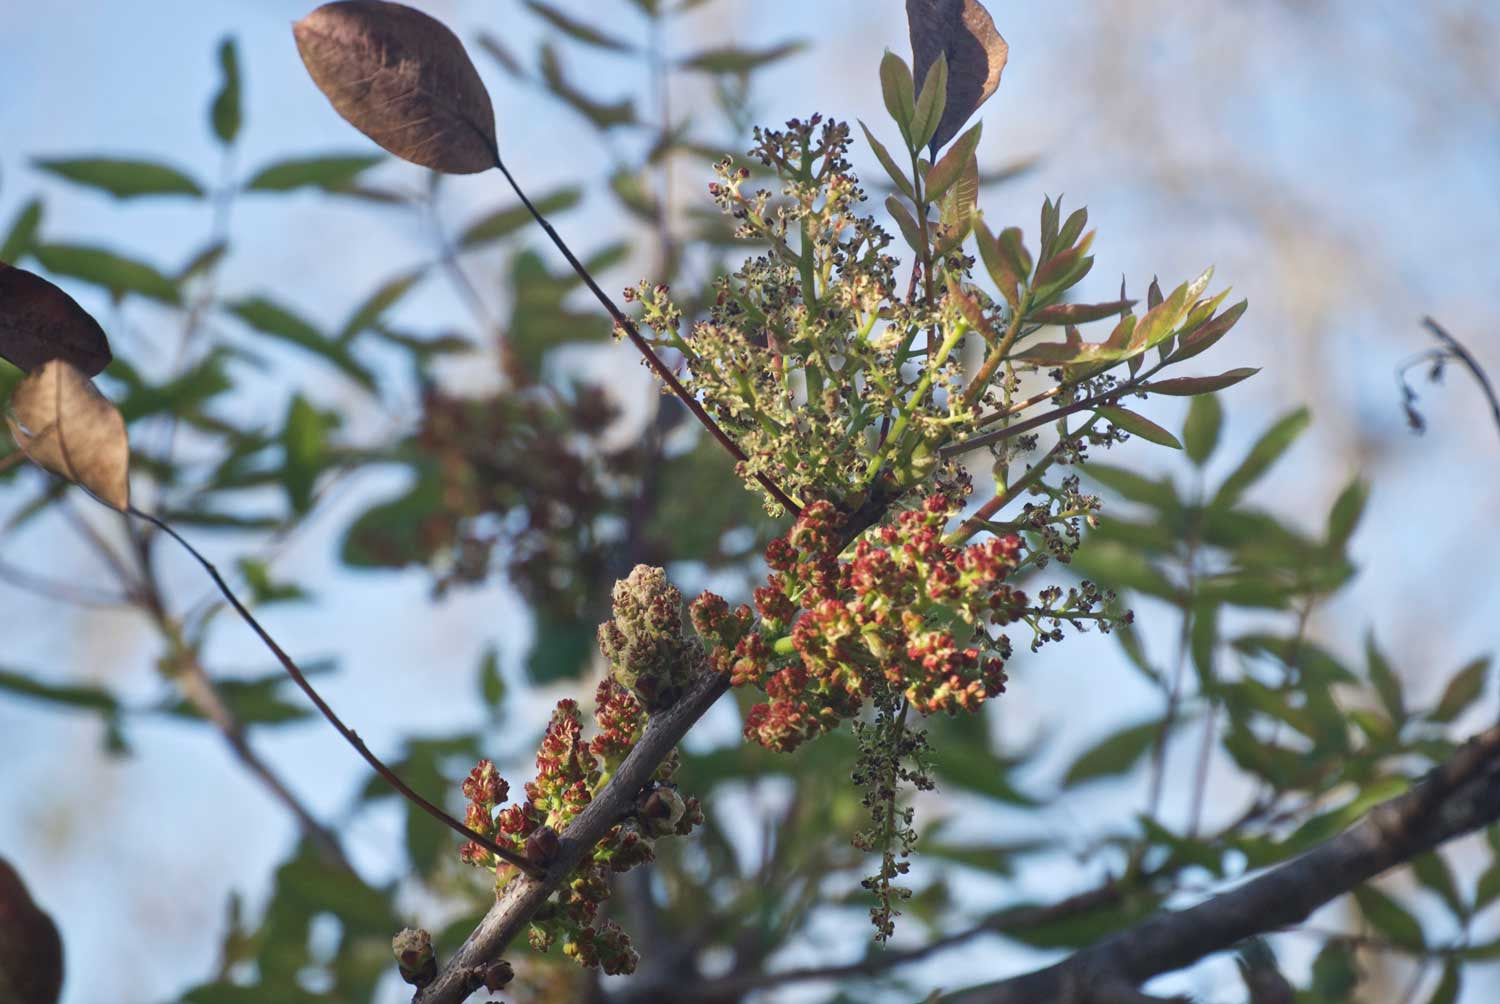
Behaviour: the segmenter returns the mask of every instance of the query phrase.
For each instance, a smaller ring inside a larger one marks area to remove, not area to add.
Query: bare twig
[[[540,874],[539,867],[522,855],[469,828],[420,795],[371,752],[361,738],[343,722],[312,686],[302,671],[243,604],[214,565],[165,522],[132,506],[127,510],[129,514],[151,523],[183,547],[204,569],[239,616],[249,626],[323,716],[373,769],[406,799],[440,822],[530,875]]]
[[[530,200],[498,155],[495,163],[519,199],[613,320],[618,329],[626,335],[663,382],[684,404],[696,418],[738,462],[748,461],[747,456],[703,407],[683,386],[669,367],[655,352],[632,321],[601,288],[553,227]],[[772,497],[793,515],[800,513],[800,507],[765,474],[757,474],[756,478]]]
[[[1474,357],[1459,341],[1432,318],[1427,316],[1422,323],[1440,343],[1440,347],[1420,354],[1398,367],[1397,378],[1403,394],[1403,404],[1412,428],[1420,433],[1425,427],[1425,421],[1415,407],[1416,393],[1406,379],[1406,371],[1417,365],[1430,362],[1432,377],[1435,381],[1440,377],[1444,363],[1450,359],[1457,359],[1472,375],[1487,399],[1498,431],[1500,431],[1500,396],[1483,368]]]
[[[1298,924],[1319,907],[1393,867],[1409,861],[1448,840],[1500,819],[1500,729],[1498,725],[1476,736],[1407,793],[1375,807],[1347,831],[1237,887],[1184,910],[1160,914],[1043,969],[940,998],[946,1004],[1097,1004],[1099,989],[1124,984],[1135,987],[1160,974],[1179,970],[1248,938]]]

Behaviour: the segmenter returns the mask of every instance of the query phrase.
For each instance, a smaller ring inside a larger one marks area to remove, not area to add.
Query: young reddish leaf
[[[214,132],[223,145],[228,146],[234,142],[242,126],[241,80],[236,42],[233,37],[226,37],[221,41],[218,52],[222,83],[210,107],[210,122]]]
[[[102,190],[120,199],[151,195],[177,195],[200,196],[204,194],[200,185],[184,173],[167,165],[143,160],[111,158],[78,158],[74,159],[36,159],[32,164],[38,169],[84,186]]]
[[[1211,393],[1230,387],[1259,372],[1259,368],[1246,367],[1233,370],[1214,376],[1173,378],[1149,383],[1140,388],[1152,393],[1174,396],[1192,396]]]
[[[880,66],[880,75],[883,99],[888,112],[906,140],[909,149],[913,149],[912,136],[912,125],[915,109],[915,85],[911,70],[902,58],[887,49]]]
[[[128,475],[129,449],[123,417],[80,370],[62,360],[51,360],[30,375],[15,389],[10,402],[12,415],[7,418],[14,439],[32,461],[82,487],[103,502],[123,512],[129,505]]]
[[[931,138],[931,149],[934,153],[948,142],[971,116],[997,90],[1008,56],[1008,45],[998,32],[988,11],[976,0],[907,0],[906,7],[917,78],[925,79],[931,67],[942,55],[946,60],[946,94],[941,113]]]
[[[19,875],[6,860],[0,858],[0,988],[7,1004],[54,1004],[59,999],[63,977],[63,948],[57,927],[48,914],[37,906]]]
[[[885,146],[878,140],[864,123],[860,120],[860,124],[868,141],[878,160],[900,192],[909,199],[915,200],[915,193],[911,181],[897,164]]]
[[[1023,279],[1017,273],[1008,256],[1002,255],[1000,251],[999,242],[981,218],[976,225],[980,255],[986,269],[1001,293],[1013,309],[1019,307],[1019,286]]]
[[[1191,333],[1182,338],[1175,352],[1167,360],[1172,363],[1182,362],[1207,350],[1227,333],[1244,313],[1248,306],[1248,301],[1242,300],[1217,317],[1207,321]]]
[[[387,151],[419,165],[448,173],[475,173],[496,166],[499,159],[490,97],[459,39],[441,22],[413,8],[381,0],[340,0],[322,5],[292,27],[299,52],[309,73],[340,115]]]
[[[938,160],[927,174],[926,183],[928,201],[938,201],[960,177],[973,160],[982,129],[982,121],[971,128]]]
[[[1068,247],[1073,245],[1082,233],[1088,218],[1087,208],[1080,208],[1070,215],[1059,231],[1056,242],[1058,247]]]
[[[1001,232],[998,239],[998,249],[1007,260],[1015,272],[1023,282],[1032,274],[1033,260],[1031,254],[1025,247],[1023,233],[1019,227],[1008,227]]]
[[[1151,442],[1178,449],[1182,448],[1180,441],[1167,430],[1134,412],[1115,406],[1107,406],[1098,409],[1100,414],[1116,426],[1125,431]]]
[[[907,242],[914,251],[921,253],[923,249],[923,244],[920,227],[908,208],[893,196],[886,200],[886,207],[893,217]]]
[[[1028,315],[1028,319],[1043,324],[1082,324],[1100,320],[1113,316],[1131,308],[1137,301],[1123,300],[1098,304],[1057,304],[1042,308]]]
[[[93,317],[60,288],[31,272],[0,262],[0,356],[28,373],[52,358],[64,360],[90,377],[100,372],[110,363],[112,357],[105,334]]]

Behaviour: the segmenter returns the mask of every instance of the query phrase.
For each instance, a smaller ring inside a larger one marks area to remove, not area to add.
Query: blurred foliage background
[[[1130,591],[1137,631],[1013,660],[1011,691],[980,724],[933,723],[941,791],[924,799],[919,891],[891,954],[866,956],[849,744],[834,735],[787,759],[742,745],[727,701],[690,738],[681,784],[706,798],[710,825],[615,898],[645,957],[635,982],[596,984],[570,965],[522,964],[517,999],[682,1000],[907,1000],[1005,975],[1326,837],[1493,717],[1494,566],[1497,446],[1482,397],[1467,383],[1421,390],[1427,437],[1407,431],[1393,370],[1428,345],[1418,318],[1434,314],[1493,371],[1500,366],[1492,244],[1500,226],[1500,13],[1481,2],[1411,5],[1260,0],[1185,8],[1155,0],[991,7],[1013,54],[981,143],[986,220],[1032,228],[1043,192],[1088,205],[1103,239],[1083,300],[1112,298],[1116,280],[1192,274],[1205,258],[1252,303],[1241,334],[1212,361],[1266,369],[1215,403],[1150,414],[1188,439],[1178,465],[1135,466],[1129,446],[1090,471],[1113,505],[1082,570]],[[594,630],[611,582],[638,561],[666,564],[682,587],[744,594],[774,524],[638,364],[491,176],[443,180],[379,156],[325,106],[297,61],[286,25],[305,9],[274,1],[17,9],[0,48],[7,142],[0,156],[0,257],[47,274],[101,318],[118,357],[101,381],[131,422],[139,504],[164,512],[240,582],[343,715],[421,791],[458,803],[457,781],[481,754],[521,777],[553,699],[592,691]],[[104,977],[117,1001],[396,1000],[388,936],[412,918],[460,939],[486,898],[447,834],[391,797],[286,687],[187,560],[21,466],[3,472],[0,847],[60,925],[70,958],[66,1001],[83,1001]],[[464,37],[491,86],[507,161],[609,287],[652,276],[688,303],[735,250],[703,193],[714,158],[745,148],[751,124],[813,113],[879,120],[878,54],[907,44],[895,0],[423,3]],[[1310,1001],[1490,1000],[1500,875],[1493,836],[1475,836],[1272,940],[1282,966]],[[1233,960],[1218,958],[1158,984],[1220,1002],[1245,999]],[[835,958],[862,971],[790,979]],[[1027,911],[1103,888],[1082,908]],[[945,936],[946,952],[888,963]]]

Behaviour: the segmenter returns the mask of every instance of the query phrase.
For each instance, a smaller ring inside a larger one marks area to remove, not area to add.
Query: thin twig
[[[616,324],[626,335],[661,379],[725,449],[739,462],[748,462],[748,457],[680,382],[667,364],[657,355],[629,317],[625,315],[600,286],[526,194],[497,154],[496,165],[520,200]],[[765,474],[757,473],[756,478],[772,497],[794,516],[800,513],[800,507]]]
[[[529,875],[541,875],[541,869],[524,856],[471,829],[419,794],[370,751],[361,738],[343,722],[312,686],[302,671],[243,604],[213,564],[209,561],[168,524],[154,516],[131,506],[128,513],[157,527],[184,548],[209,575],[223,596],[275,657],[292,679],[325,718],[371,767],[406,799],[440,822]]]

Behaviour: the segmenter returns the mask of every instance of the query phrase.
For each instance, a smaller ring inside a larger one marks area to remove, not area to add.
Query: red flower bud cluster
[[[606,679],[598,686],[594,716],[600,732],[591,740],[584,740],[582,715],[575,700],[559,700],[536,756],[537,776],[525,785],[526,800],[503,807],[510,788],[489,760],[480,760],[461,787],[468,801],[467,825],[545,866],[558,854],[560,834],[594,798],[640,738],[647,716],[640,702],[614,679]],[[643,792],[643,804],[656,809],[650,818],[632,819],[613,827],[582,861],[556,895],[554,906],[534,919],[530,939],[541,951],[561,936],[566,954],[586,965],[602,967],[606,973],[631,973],[638,959],[624,930],[599,916],[601,906],[610,893],[608,875],[654,860],[653,838],[670,833],[685,834],[704,819],[697,798],[683,799],[663,784]],[[478,867],[494,868],[501,888],[512,879],[517,870],[472,841],[460,850],[461,859]],[[663,826],[661,804],[667,804],[671,825]]]
[[[762,623],[737,641],[727,665],[733,684],[761,686],[771,700],[751,708],[744,734],[769,748],[788,751],[858,714],[867,699],[898,693],[921,713],[972,711],[1004,690],[1003,660],[1010,656],[1009,640],[990,629],[1016,621],[1028,603],[1024,594],[1004,584],[1020,557],[1021,541],[1010,535],[959,548],[943,542],[944,527],[960,508],[948,495],[938,494],[855,543],[852,558],[840,559],[839,512],[826,501],[809,505],[788,535],[771,543],[765,555],[772,570],[766,585],[754,593]]]

